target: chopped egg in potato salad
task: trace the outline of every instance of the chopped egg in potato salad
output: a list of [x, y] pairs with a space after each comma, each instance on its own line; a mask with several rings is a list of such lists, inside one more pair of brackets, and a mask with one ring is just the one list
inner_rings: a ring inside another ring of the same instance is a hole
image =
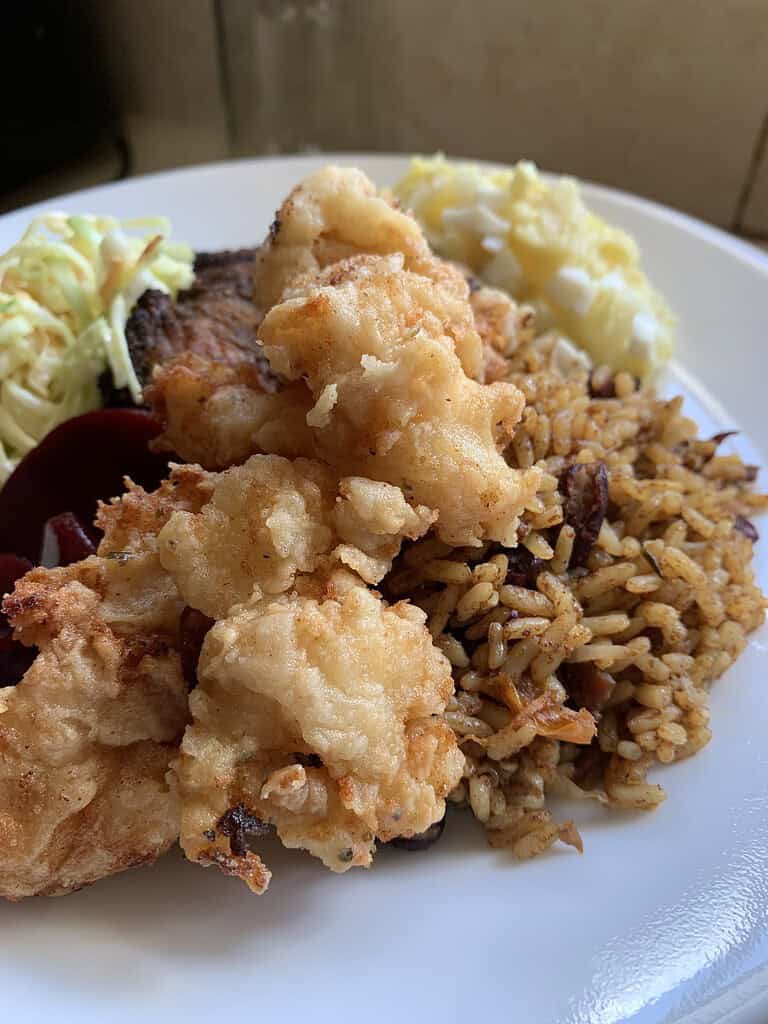
[[413, 159], [409, 172], [393, 189], [397, 198], [422, 224], [434, 249], [442, 256], [465, 264], [488, 284], [502, 288], [519, 300], [535, 305], [540, 326], [557, 330], [587, 353], [595, 364], [607, 364], [645, 379], [671, 357], [676, 320], [662, 297], [651, 285], [641, 267], [637, 245], [627, 233], [605, 222], [585, 206], [576, 181], [570, 178], [544, 179], [531, 162], [522, 161], [508, 169], [492, 169], [452, 162], [439, 157]]

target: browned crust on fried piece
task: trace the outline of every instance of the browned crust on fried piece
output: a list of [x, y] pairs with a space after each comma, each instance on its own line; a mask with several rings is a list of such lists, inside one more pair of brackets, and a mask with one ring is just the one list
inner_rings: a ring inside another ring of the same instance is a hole
[[55, 895], [72, 891], [124, 868], [149, 863], [166, 851], [178, 837], [179, 805], [165, 778], [188, 719], [187, 692], [179, 651], [179, 619], [184, 605], [169, 575], [163, 570], [156, 553], [156, 535], [175, 509], [198, 510], [207, 499], [207, 475], [195, 467], [178, 467], [154, 495], [132, 485], [127, 495], [100, 508], [99, 520], [106, 534], [98, 555], [63, 568], [30, 570], [2, 606], [19, 640], [40, 650], [20, 684], [0, 690], [0, 895], [14, 901], [33, 894]]

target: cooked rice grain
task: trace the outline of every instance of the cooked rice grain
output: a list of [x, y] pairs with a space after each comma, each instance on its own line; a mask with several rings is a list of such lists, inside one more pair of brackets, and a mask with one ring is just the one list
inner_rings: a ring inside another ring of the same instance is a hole
[[[430, 630], [453, 667], [457, 695], [445, 715], [466, 755], [465, 778], [449, 797], [454, 804], [467, 805], [487, 828], [490, 842], [524, 859], [542, 852], [559, 840], [582, 849], [573, 823], [556, 824], [546, 805], [548, 793], [593, 799], [618, 809], [652, 809], [664, 799], [663, 789], [646, 778], [654, 764], [683, 760], [709, 742], [708, 686], [742, 653], [749, 632], [763, 622], [766, 604], [751, 571], [754, 528], [748, 518], [768, 508], [768, 499], [750, 489], [755, 473], [735, 455], [717, 455], [718, 440], [697, 440], [695, 424], [681, 414], [682, 400], [664, 401], [641, 389], [626, 372], [614, 376], [605, 368], [563, 377], [555, 364], [553, 336], [534, 339], [526, 331], [509, 359], [509, 378], [524, 392], [528, 405], [506, 456], [513, 465], [542, 469], [541, 489], [522, 519], [517, 549], [488, 546], [453, 549], [430, 536], [406, 548], [383, 587], [394, 600], [409, 596], [427, 610]], [[583, 523], [563, 520], [565, 503], [558, 484], [565, 470], [576, 462], [603, 463], [608, 475], [609, 509], [594, 533], [585, 569], [570, 565]]]

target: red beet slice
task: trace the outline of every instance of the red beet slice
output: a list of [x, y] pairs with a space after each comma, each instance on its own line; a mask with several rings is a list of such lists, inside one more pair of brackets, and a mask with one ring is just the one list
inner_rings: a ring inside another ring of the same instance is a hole
[[70, 565], [95, 553], [96, 547], [78, 520], [71, 512], [67, 511], [47, 520], [44, 527], [39, 564], [48, 568]]
[[67, 511], [90, 533], [98, 499], [106, 500], [123, 492], [123, 477], [127, 475], [147, 489], [154, 489], [167, 473], [167, 457], [149, 451], [148, 444], [161, 431], [158, 423], [148, 412], [138, 409], [105, 409], [84, 414], [67, 421], [55, 429], [23, 459], [0, 492], [0, 548], [36, 560], [41, 550], [45, 522]]
[[[26, 647], [13, 639], [12, 630], [6, 616], [0, 612], [0, 687], [14, 685], [19, 682], [36, 656], [37, 649]], [[10, 554], [0, 555], [0, 596], [4, 596], [12, 591], [17, 580], [33, 567], [29, 560]]]
[[33, 567], [33, 563], [29, 560], [13, 554], [0, 554], [0, 597], [4, 596], [12, 591], [17, 580], [27, 573]]

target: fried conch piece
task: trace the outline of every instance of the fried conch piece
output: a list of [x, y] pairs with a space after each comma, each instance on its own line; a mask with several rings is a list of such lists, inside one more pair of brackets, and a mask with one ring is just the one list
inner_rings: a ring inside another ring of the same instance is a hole
[[423, 295], [423, 300], [441, 321], [443, 334], [450, 339], [466, 374], [480, 380], [483, 372], [483, 351], [468, 303], [469, 288], [464, 275], [453, 265], [435, 256], [415, 219], [398, 208], [392, 200], [379, 195], [373, 183], [359, 169], [327, 166], [309, 176], [291, 192], [276, 215], [268, 237], [257, 252], [254, 268], [254, 303], [265, 311], [297, 291], [302, 294], [308, 283], [327, 267], [349, 257], [361, 254], [378, 255], [401, 254], [404, 267], [430, 279], [433, 287]]
[[534, 497], [540, 478], [539, 469], [512, 469], [501, 455], [523, 410], [524, 396], [512, 383], [481, 384], [466, 375], [436, 309], [438, 291], [430, 278], [405, 270], [402, 254], [382, 257], [355, 257], [328, 269], [305, 292], [272, 308], [259, 329], [266, 355], [274, 370], [290, 380], [306, 379], [316, 402], [307, 419], [312, 427], [318, 456], [342, 475], [350, 474], [386, 481], [401, 488], [410, 502], [427, 504], [438, 512], [436, 529], [441, 539], [452, 545], [474, 545], [488, 539], [515, 546], [519, 513]]
[[153, 861], [178, 838], [178, 806], [165, 778], [188, 718], [187, 695], [178, 652], [178, 621], [184, 603], [155, 554], [156, 535], [174, 508], [199, 508], [206, 494], [204, 474], [186, 468], [152, 495], [134, 486], [125, 497], [101, 509], [100, 520], [107, 533], [97, 555], [63, 569], [34, 569], [21, 580], [3, 605], [19, 640], [40, 650], [20, 684], [0, 689], [0, 895], [13, 900], [36, 894], [55, 895], [70, 892], [114, 872]]
[[293, 583], [296, 575], [327, 571], [335, 561], [351, 566], [368, 583], [376, 583], [387, 573], [404, 537], [415, 539], [424, 534], [436, 517], [427, 507], [410, 507], [397, 487], [375, 481], [347, 478], [339, 481], [327, 468], [309, 460], [254, 455], [244, 464], [212, 477], [211, 499], [198, 514], [181, 511], [172, 516], [159, 535], [160, 558], [189, 605], [214, 619], [224, 618], [233, 606], [259, 595], [284, 593]]
[[241, 462], [256, 451], [265, 451], [289, 457], [313, 455], [313, 439], [305, 418], [312, 406], [311, 396], [303, 385], [287, 386], [278, 393], [264, 391], [252, 366], [221, 363], [190, 352], [156, 368], [151, 385], [145, 389], [145, 399], [163, 427], [163, 431], [153, 443], [154, 449], [173, 452], [182, 459], [199, 464], [209, 470], [219, 470]]
[[461, 777], [463, 756], [441, 715], [453, 688], [449, 663], [433, 645], [421, 611], [403, 602], [390, 607], [347, 573], [331, 579], [323, 595], [291, 594], [245, 607], [211, 628], [199, 663], [199, 685], [190, 698], [194, 723], [186, 731], [181, 756], [174, 766], [182, 807], [182, 847], [190, 859], [240, 877], [258, 894], [265, 889], [271, 876], [259, 857], [247, 848], [247, 836], [272, 824], [286, 847], [306, 849], [336, 873], [371, 864], [375, 841], [420, 833], [444, 815], [445, 798]]

